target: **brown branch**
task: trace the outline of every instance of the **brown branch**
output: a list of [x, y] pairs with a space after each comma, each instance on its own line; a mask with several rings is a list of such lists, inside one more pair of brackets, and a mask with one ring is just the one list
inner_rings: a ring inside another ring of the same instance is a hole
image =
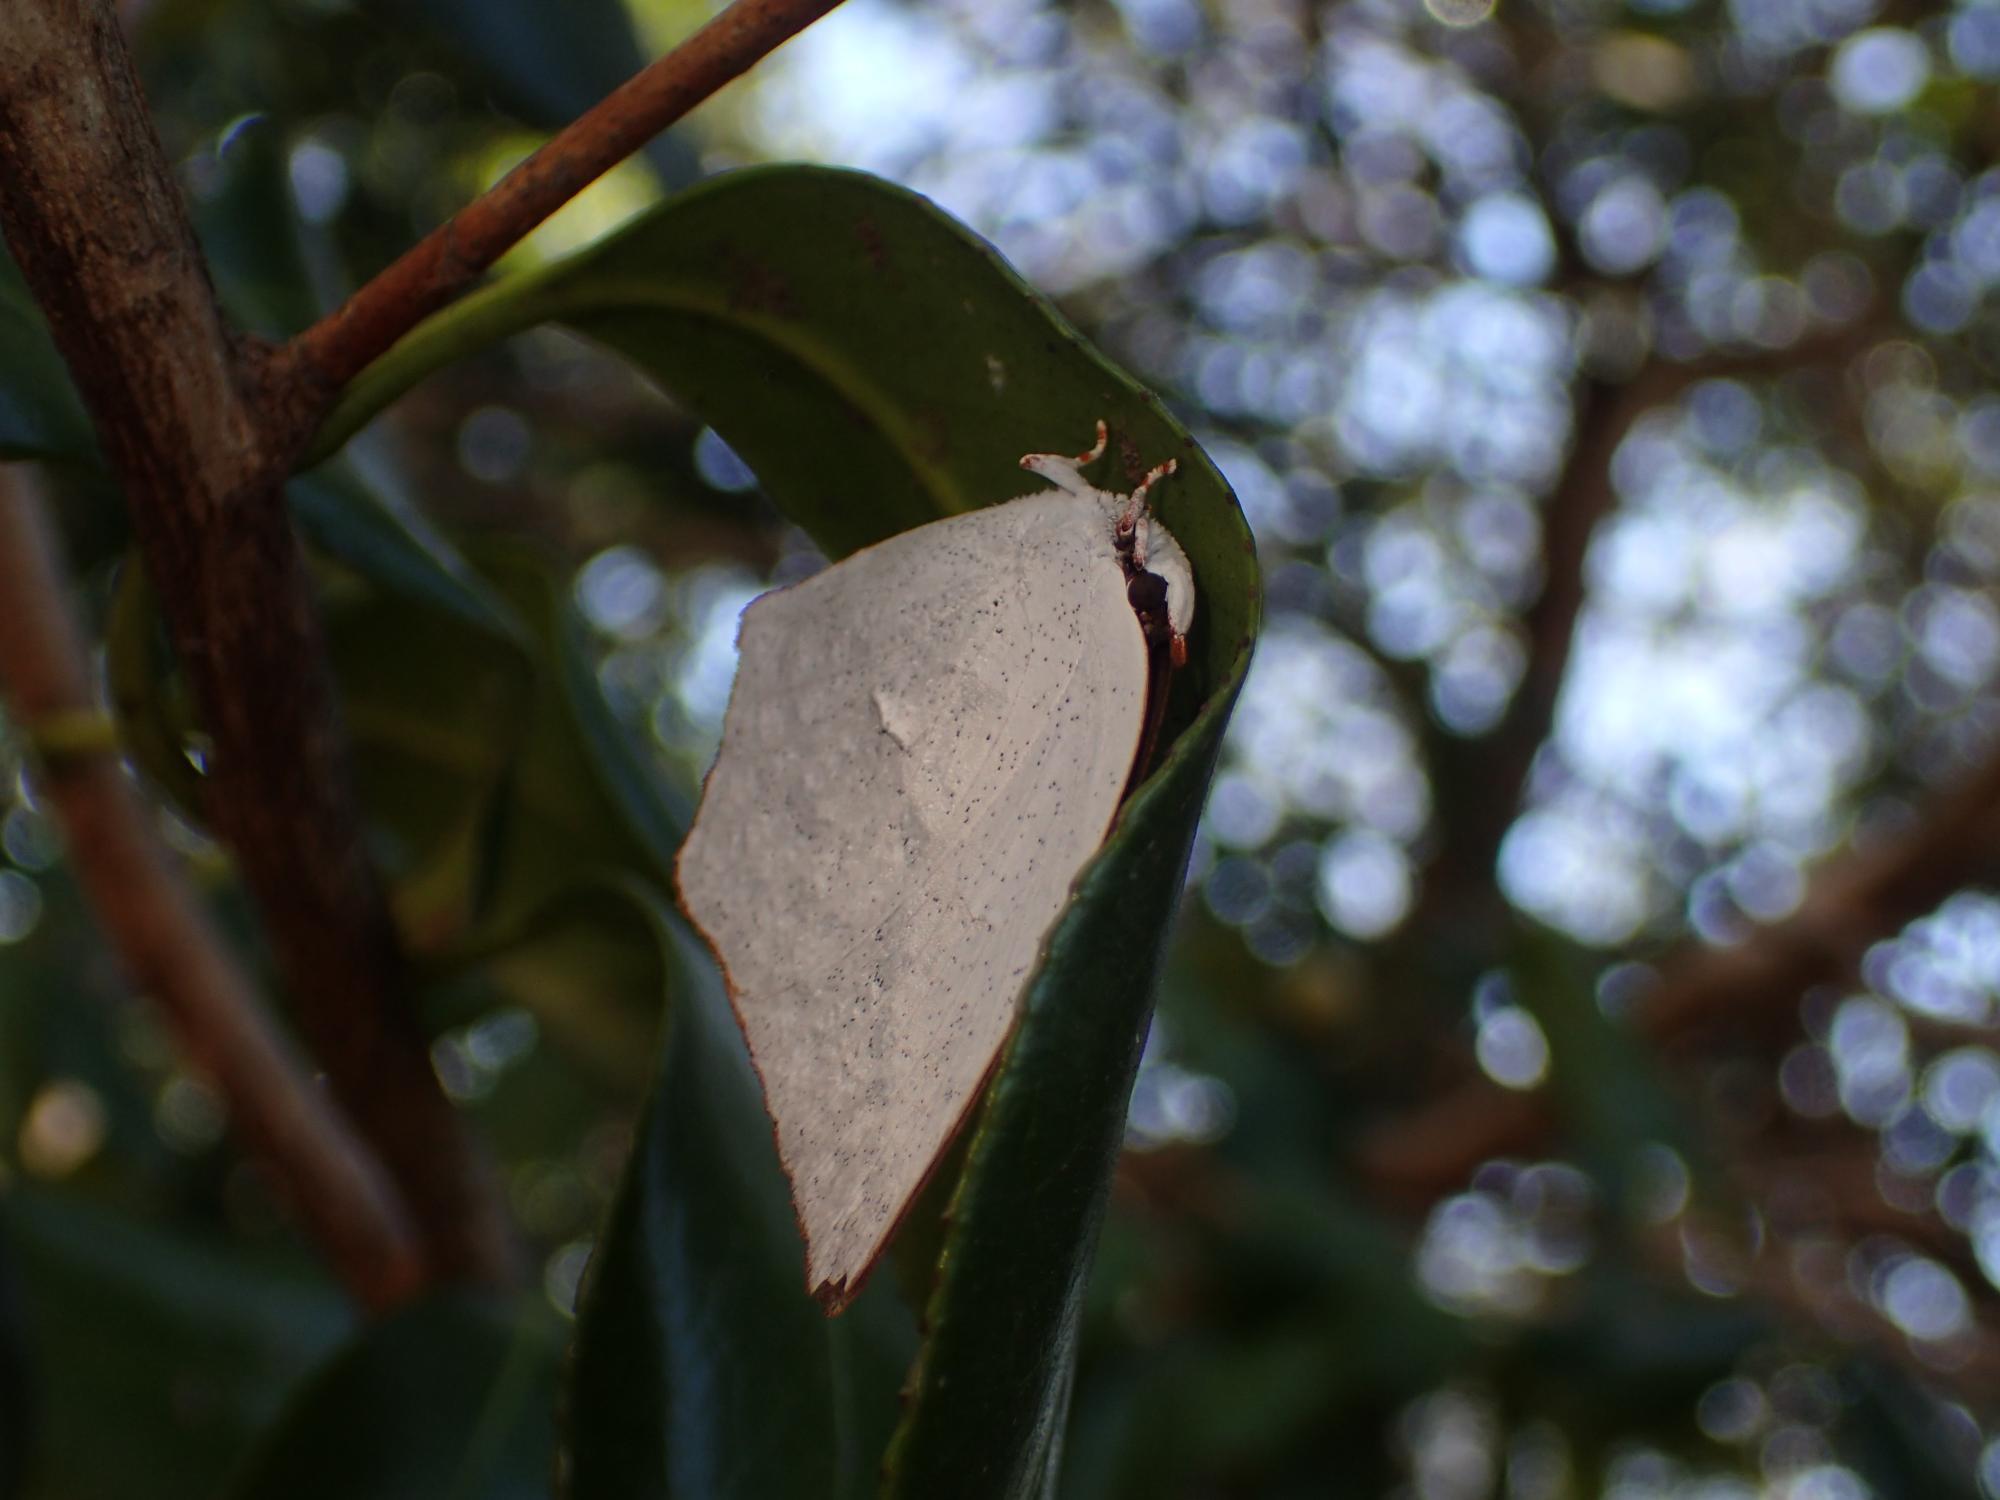
[[1618, 448], [1640, 415], [1678, 394], [1691, 380], [1685, 367], [1657, 364], [1627, 386], [1619, 387], [1586, 379], [1577, 394], [1572, 447], [1561, 474], [1544, 507], [1544, 583], [1522, 620], [1528, 637], [1527, 672], [1505, 715], [1490, 733], [1473, 742], [1448, 742], [1440, 753], [1448, 761], [1433, 779], [1441, 798], [1463, 791], [1455, 806], [1441, 808], [1439, 824], [1448, 839], [1425, 877], [1426, 899], [1457, 911], [1468, 893], [1488, 894], [1501, 841], [1518, 811], [1534, 759], [1549, 733], [1570, 658], [1575, 626], [1587, 593], [1584, 569], [1590, 539], [1615, 500], [1610, 468]]
[[319, 393], [322, 402], [423, 318], [464, 291], [504, 253], [577, 193], [792, 36], [835, 7], [840, 0], [735, 0], [723, 12], [562, 130], [499, 182], [358, 290], [343, 306], [291, 342], [285, 353], [296, 365], [293, 379]]
[[1527, 673], [1505, 715], [1491, 731], [1476, 740], [1445, 743], [1433, 782], [1441, 802], [1437, 822], [1444, 840], [1426, 875], [1423, 902], [1411, 929], [1429, 932], [1436, 917], [1459, 927], [1481, 902], [1498, 908], [1492, 879], [1501, 843], [1519, 811], [1536, 758], [1550, 734], [1587, 591], [1585, 571], [1591, 539], [1616, 502], [1611, 468], [1619, 448], [1639, 420], [1707, 379], [1764, 379], [1813, 365], [1839, 364], [1865, 349], [1889, 331], [1878, 323], [1862, 320], [1787, 349], [1721, 354], [1686, 364], [1654, 359], [1624, 384], [1586, 377], [1578, 388], [1570, 452], [1544, 507], [1544, 586], [1522, 619], [1528, 638]]
[[[410, 1294], [420, 1280], [421, 1254], [395, 1194], [375, 1161], [266, 1021], [256, 994], [175, 867], [141, 799], [114, 754], [72, 752], [43, 755], [39, 785], [65, 837], [68, 860], [135, 988], [161, 1006], [193, 1062], [218, 1088], [243, 1139], [330, 1257], [349, 1289], [367, 1306], [383, 1308]], [[46, 508], [24, 469], [0, 467], [0, 684], [15, 723], [34, 738], [36, 727], [97, 712], [82, 631], [70, 608]]]
[[[1958, 785], [1936, 797], [1913, 825], [1894, 836], [1853, 849], [1822, 867], [1798, 911], [1728, 947], [1689, 946], [1663, 965], [1660, 983], [1634, 1010], [1630, 1021], [1640, 1035], [1661, 1046], [1712, 1043], [1719, 1032], [1769, 1041], [1797, 1030], [1801, 994], [1811, 986], [1850, 979], [1869, 948], [1970, 882], [2000, 878], [2000, 753]], [[1484, 1159], [1534, 1149], [1556, 1124], [1550, 1103], [1540, 1095], [1510, 1093], [1476, 1075], [1417, 1112], [1377, 1129], [1359, 1152], [1362, 1172], [1391, 1194], [1432, 1196], [1458, 1185]]]
[[91, 413], [215, 750], [207, 811], [264, 918], [299, 1026], [349, 1116], [395, 1179], [424, 1243], [428, 1275], [494, 1281], [513, 1273], [505, 1210], [488, 1166], [434, 1077], [425, 1040], [404, 1000], [407, 977], [382, 890], [366, 857], [329, 667], [304, 558], [283, 501], [281, 484], [296, 443], [297, 414], [277, 415], [262, 351], [238, 342], [223, 325], [178, 189], [155, 134], [109, 0], [14, 0], [0, 51], [0, 225]]
[[1845, 980], [1856, 972], [1869, 946], [1931, 910], [1964, 884], [2000, 877], [2000, 755], [1996, 755], [1963, 782], [1934, 800], [1918, 822], [1900, 834], [1854, 850], [1825, 867], [1797, 912], [1732, 946], [1693, 950], [1637, 1008], [1633, 1019], [1642, 1033], [1658, 1043], [1688, 1044], [1720, 1030], [1768, 1038], [1796, 1028], [1798, 997], [1810, 985]]
[[1774, 1242], [1786, 1242], [1815, 1235], [1856, 1242], [1875, 1236], [1890, 1236], [1919, 1248], [1969, 1281], [1975, 1300], [1990, 1300], [1991, 1294], [1969, 1235], [1944, 1221], [1928, 1191], [1920, 1208], [1905, 1207], [1885, 1199], [1879, 1180], [1880, 1146], [1874, 1134], [1844, 1123], [1823, 1132], [1835, 1139], [1810, 1150], [1790, 1149], [1792, 1143], [1761, 1138], [1732, 1144], [1726, 1166], [1731, 1185], [1742, 1201], [1756, 1205]]
[[[1801, 1236], [1776, 1238], [1757, 1251], [1742, 1255], [1729, 1270], [1744, 1296], [1770, 1307], [1801, 1332], [1832, 1338], [1851, 1348], [1861, 1348], [1916, 1379], [1922, 1387], [1947, 1393], [1981, 1415], [1989, 1413], [2000, 1372], [2000, 1331], [1975, 1314], [1968, 1327], [1943, 1347], [1924, 1352], [1881, 1311], [1855, 1292], [1847, 1270], [1848, 1243], [1837, 1239]], [[1643, 1237], [1644, 1258], [1668, 1284], [1684, 1284], [1679, 1225], [1656, 1230]]]

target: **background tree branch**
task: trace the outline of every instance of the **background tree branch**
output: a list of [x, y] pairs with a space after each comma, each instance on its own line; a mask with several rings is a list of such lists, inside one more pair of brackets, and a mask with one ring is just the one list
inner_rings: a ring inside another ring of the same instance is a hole
[[[1909, 827], [1896, 834], [1861, 844], [1823, 866], [1797, 911], [1729, 946], [1690, 945], [1661, 964], [1657, 987], [1634, 1006], [1629, 1022], [1639, 1035], [1662, 1048], [1713, 1044], [1723, 1037], [1771, 1042], [1799, 1028], [1799, 999], [1813, 985], [1845, 981], [1855, 974], [1868, 949], [1970, 882], [2000, 878], [2000, 755], [1995, 755], [1962, 782], [1937, 796]], [[1432, 1103], [1373, 1132], [1358, 1154], [1363, 1173], [1392, 1196], [1429, 1198], [1456, 1187], [1484, 1159], [1535, 1149], [1556, 1125], [1551, 1102], [1540, 1093], [1511, 1092], [1474, 1073]]]
[[1653, 357], [1625, 382], [1585, 375], [1576, 390], [1571, 449], [1543, 510], [1543, 584], [1522, 620], [1527, 637], [1527, 671], [1505, 714], [1491, 731], [1474, 739], [1442, 741], [1434, 781], [1442, 801], [1435, 822], [1445, 837], [1426, 874], [1423, 901], [1411, 929], [1428, 933], [1440, 917], [1456, 928], [1469, 919], [1489, 921], [1504, 905], [1495, 877], [1500, 845], [1520, 810], [1537, 757], [1551, 733], [1588, 590], [1586, 572], [1591, 539], [1618, 499], [1611, 469], [1619, 448], [1642, 417], [1679, 399], [1692, 388], [1711, 379], [1764, 379], [1813, 366], [1840, 366], [1885, 334], [1878, 321], [1862, 319], [1788, 348], [1721, 355], [1686, 364]]

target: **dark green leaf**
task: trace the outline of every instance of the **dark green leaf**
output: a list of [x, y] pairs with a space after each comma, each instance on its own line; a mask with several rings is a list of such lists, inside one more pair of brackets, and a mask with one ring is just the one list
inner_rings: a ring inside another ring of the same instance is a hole
[[[1633, 1187], [1645, 1177], [1646, 1153], [1667, 1146], [1692, 1165], [1705, 1166], [1708, 1153], [1649, 1049], [1622, 1020], [1605, 1014], [1593, 992], [1594, 957], [1579, 953], [1545, 930], [1524, 926], [1515, 950], [1512, 974], [1520, 1002], [1535, 1018], [1546, 1036], [1550, 1054], [1549, 1088], [1576, 1153], [1612, 1204], [1635, 1213], [1644, 1206], [1631, 1201]], [[1714, 1180], [1705, 1170], [1700, 1179]]]
[[87, 459], [96, 453], [95, 435], [63, 362], [50, 339], [46, 324], [4, 243], [0, 241], [0, 458]]
[[552, 642], [555, 664], [574, 729], [606, 793], [623, 816], [625, 827], [640, 842], [662, 879], [668, 874], [694, 811], [683, 789], [665, 778], [656, 759], [647, 754], [603, 694], [586, 623], [572, 599], [565, 597], [556, 609]]
[[[398, 901], [440, 975], [476, 980], [439, 989], [428, 1008], [434, 1025], [457, 1024], [501, 996], [534, 1010], [553, 1038], [602, 1077], [637, 1088], [650, 1078], [661, 991], [656, 935], [631, 898], [639, 877], [664, 880], [686, 822], [685, 799], [622, 723], [601, 692], [587, 630], [569, 594], [539, 560], [511, 547], [489, 551], [481, 587], [510, 620], [523, 620], [520, 653], [498, 658], [459, 632], [431, 627], [425, 654], [396, 649], [422, 627], [389, 601], [372, 597], [360, 606], [362, 619], [335, 631], [372, 814], [407, 835], [429, 813], [431, 858]], [[489, 674], [487, 690], [474, 689], [479, 671]]]
[[184, 818], [198, 825], [204, 820], [202, 775], [187, 755], [195, 720], [183, 680], [175, 670], [158, 609], [142, 560], [130, 553], [119, 564], [104, 635], [107, 687], [121, 742], [136, 765]]
[[[482, 906], [493, 841], [492, 821], [504, 788], [519, 785], [513, 774], [534, 694], [534, 660], [520, 644], [472, 629], [424, 604], [369, 588], [326, 594], [327, 629], [365, 813], [378, 862], [389, 877], [399, 916], [416, 947], [428, 953], [459, 940]], [[562, 787], [549, 788], [559, 825], [568, 800]]]
[[482, 924], [435, 963], [443, 981], [431, 986], [423, 999], [426, 1028], [437, 1033], [475, 1019], [493, 1006], [495, 993], [528, 1009], [566, 1056], [584, 1063], [593, 1075], [638, 1094], [652, 1080], [665, 977], [655, 910], [658, 896], [642, 882], [615, 872], [576, 878], [515, 921]]
[[204, 191], [191, 197], [196, 230], [222, 301], [232, 317], [262, 336], [281, 339], [307, 326], [325, 310], [306, 261], [304, 227], [294, 211], [288, 172], [290, 146], [277, 123], [260, 116], [248, 116], [231, 123], [216, 141]]
[[343, 1335], [350, 1318], [343, 1298], [327, 1284], [247, 1255], [174, 1235], [72, 1195], [15, 1186], [0, 1204], [0, 1218], [19, 1280], [28, 1364], [40, 1427], [36, 1493], [62, 1497], [145, 1495], [153, 1500], [205, 1500], [274, 1414], [288, 1389]]
[[[341, 464], [295, 480], [286, 491], [302, 530], [323, 558], [336, 562], [371, 587], [362, 591], [334, 589], [327, 600], [338, 662], [345, 664], [351, 723], [364, 747], [371, 810], [390, 839], [387, 857], [403, 877], [476, 814], [459, 791], [497, 776], [486, 722], [454, 739], [453, 722], [501, 713], [522, 693], [531, 633], [509, 606], [418, 514], [390, 506]], [[201, 821], [202, 784], [185, 751], [198, 723], [157, 622], [158, 613], [144, 569], [134, 556], [122, 565], [105, 636], [111, 698], [124, 741], [137, 762], [186, 817]], [[410, 767], [419, 762], [434, 773], [421, 778]], [[441, 779], [435, 772], [440, 760], [450, 768]]]
[[553, 1404], [560, 1332], [547, 1305], [510, 1305], [478, 1293], [441, 1293], [366, 1329], [310, 1379], [229, 1493], [234, 1500], [540, 1500], [550, 1494], [554, 1462]]
[[511, 758], [494, 840], [483, 905], [491, 920], [507, 922], [578, 880], [609, 870], [640, 872], [663, 881], [685, 822], [685, 795], [661, 774], [646, 775], [645, 752], [617, 720], [596, 681], [594, 658], [569, 592], [543, 562], [521, 549], [493, 549], [479, 559], [487, 579], [530, 628], [534, 642], [532, 697], [517, 712]]
[[35, 1389], [26, 1348], [25, 1305], [14, 1264], [14, 1256], [6, 1236], [0, 1234], [0, 1500], [18, 1500], [37, 1453]]
[[[543, 0], [422, 0], [414, 6], [376, 6], [392, 24], [405, 25], [415, 18], [439, 36], [484, 77], [500, 105], [536, 127], [554, 130], [568, 123], [636, 73], [649, 60], [640, 47], [627, 6], [619, 0], [573, 0], [554, 6]], [[665, 181], [677, 185], [693, 178], [698, 167], [693, 151], [671, 134], [657, 138], [644, 152]]]
[[323, 557], [337, 561], [389, 594], [457, 620], [523, 650], [531, 635], [522, 619], [414, 507], [396, 505], [352, 473], [332, 466], [294, 480], [287, 488], [287, 497], [302, 532]]

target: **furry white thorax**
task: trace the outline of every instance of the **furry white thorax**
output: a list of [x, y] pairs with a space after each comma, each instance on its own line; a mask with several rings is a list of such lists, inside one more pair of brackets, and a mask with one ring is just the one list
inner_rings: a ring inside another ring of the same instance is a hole
[[1161, 577], [1168, 584], [1167, 607], [1170, 626], [1177, 637], [1185, 637], [1193, 620], [1195, 596], [1191, 566], [1183, 549], [1165, 526], [1154, 517], [1143, 495], [1120, 494], [1095, 486], [1081, 475], [1077, 461], [1060, 455], [1038, 455], [1024, 457], [1022, 465], [1045, 478], [1064, 492], [1096, 502], [1106, 518], [1106, 545], [1112, 547], [1121, 525], [1130, 517], [1136, 528], [1134, 559], [1140, 567]]

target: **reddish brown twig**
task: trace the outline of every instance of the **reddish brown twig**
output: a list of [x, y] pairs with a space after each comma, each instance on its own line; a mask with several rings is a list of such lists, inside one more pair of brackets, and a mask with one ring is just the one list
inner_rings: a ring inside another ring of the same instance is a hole
[[499, 182], [358, 290], [345, 304], [286, 346], [297, 379], [326, 394], [338, 389], [424, 317], [462, 292], [499, 257], [577, 193], [785, 41], [837, 5], [840, 0], [734, 0], [722, 13], [561, 131]]
[[[70, 752], [44, 756], [39, 784], [65, 836], [69, 863], [135, 987], [162, 1006], [190, 1057], [226, 1099], [231, 1120], [335, 1264], [348, 1288], [366, 1305], [383, 1308], [412, 1292], [421, 1278], [422, 1256], [399, 1204], [377, 1164], [267, 1022], [255, 993], [175, 868], [134, 787], [112, 753]], [[87, 650], [69, 605], [45, 507], [21, 468], [0, 468], [0, 680], [11, 716], [32, 737], [38, 726], [94, 712]]]

